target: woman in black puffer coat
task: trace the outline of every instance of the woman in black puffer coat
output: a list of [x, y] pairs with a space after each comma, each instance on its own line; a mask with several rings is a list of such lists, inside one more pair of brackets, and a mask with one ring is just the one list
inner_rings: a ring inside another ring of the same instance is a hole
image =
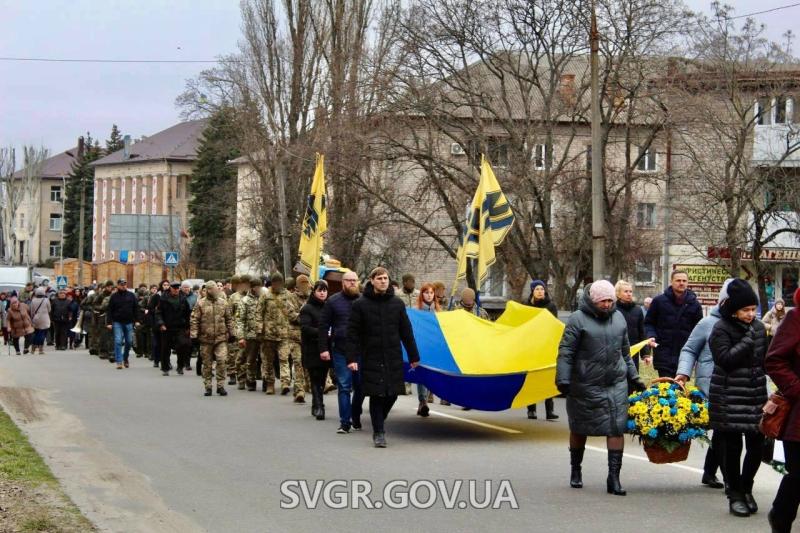
[[389, 283], [388, 271], [380, 266], [372, 271], [364, 290], [363, 296], [353, 303], [348, 326], [348, 347], [346, 356], [349, 368], [354, 371], [360, 370], [364, 396], [370, 396], [370, 415], [373, 428], [373, 440], [376, 447], [385, 447], [384, 422], [399, 394], [405, 393], [403, 358], [401, 344], [405, 347], [411, 367], [416, 367], [419, 362], [419, 355], [404, 302], [394, 296], [394, 292]]
[[574, 488], [582, 488], [581, 467], [587, 436], [607, 436], [608, 464], [607, 492], [617, 495], [625, 495], [619, 480], [624, 444], [623, 435], [626, 428], [629, 390], [643, 390], [645, 386], [630, 358], [626, 321], [615, 308], [615, 289], [608, 281], [602, 280], [594, 283], [585, 291], [579, 309], [570, 316], [559, 346], [556, 374], [556, 385], [559, 391], [566, 395], [570, 434], [571, 474], [570, 485]]
[[301, 309], [299, 315], [299, 321], [301, 329], [301, 341], [302, 363], [308, 374], [311, 383], [312, 401], [312, 415], [318, 420], [325, 420], [325, 411], [323, 397], [326, 376], [330, 366], [330, 360], [325, 361], [321, 359], [319, 345], [319, 325], [321, 312], [328, 295], [328, 284], [323, 280], [319, 280], [314, 285], [306, 304]]
[[[762, 415], [762, 408], [768, 398], [767, 393], [764, 361], [767, 345], [765, 327], [755, 316], [758, 299], [748, 282], [735, 278], [728, 286], [728, 299], [720, 305], [721, 320], [716, 323], [709, 337], [709, 344], [715, 364], [711, 380], [709, 399], [710, 428], [719, 433], [723, 471], [726, 484], [730, 512], [736, 516], [746, 517], [756, 512], [758, 508], [752, 494], [753, 482], [761, 461], [764, 437], [759, 431], [758, 425]], [[742, 443], [743, 436], [746, 444], [746, 454], [741, 465]]]

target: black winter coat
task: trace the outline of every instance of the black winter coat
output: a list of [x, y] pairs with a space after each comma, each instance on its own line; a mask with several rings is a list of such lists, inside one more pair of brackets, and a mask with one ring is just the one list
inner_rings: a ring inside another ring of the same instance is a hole
[[654, 337], [659, 345], [654, 349], [653, 366], [658, 370], [664, 371], [673, 377], [676, 373], [682, 348], [696, 324], [703, 318], [702, 308], [696, 297], [695, 293], [687, 289], [682, 304], [678, 306], [672, 287], [668, 287], [664, 292], [653, 299], [644, 321], [646, 338]]
[[723, 317], [714, 326], [709, 338], [709, 344], [715, 364], [710, 384], [709, 405], [710, 424], [713, 430], [743, 432], [757, 432], [762, 413], [762, 408], [768, 399], [764, 363], [767, 346], [766, 331], [764, 325], [758, 319], [748, 325], [732, 317]]
[[365, 287], [363, 296], [353, 303], [348, 326], [347, 363], [358, 362], [361, 373], [362, 388], [365, 396], [381, 396], [398, 395], [405, 393], [404, 378], [404, 370], [401, 343], [405, 348], [410, 362], [420, 361], [419, 354], [405, 306], [399, 298], [395, 297], [391, 286], [386, 293], [377, 294], [372, 285], [369, 281]]
[[641, 307], [634, 302], [626, 303], [617, 301], [617, 310], [622, 314], [626, 321], [628, 334], [629, 343], [633, 345], [645, 340], [644, 319], [644, 313]]
[[567, 397], [567, 409], [570, 431], [577, 434], [591, 436], [621, 436], [625, 431], [628, 415], [628, 399], [629, 383], [639, 377], [630, 356], [625, 318], [613, 308], [608, 312], [600, 311], [591, 300], [587, 289], [578, 309], [569, 318], [559, 346], [556, 373], [556, 385], [570, 385]]
[[556, 305], [552, 301], [547, 293], [546, 294], [544, 299], [537, 301], [529, 300], [529, 304], [533, 307], [540, 308], [544, 308], [548, 310], [555, 318], [558, 318], [558, 310]]
[[324, 361], [320, 358], [319, 339], [320, 332], [319, 329], [320, 318], [324, 303], [315, 297], [312, 293], [307, 302], [301, 309], [299, 315], [299, 320], [301, 331], [302, 364], [306, 368], [326, 368], [330, 367], [330, 361]]
[[51, 312], [52, 320], [57, 323], [68, 324], [71, 320], [70, 301], [66, 299], [61, 300], [57, 298], [52, 301]]
[[186, 298], [181, 292], [177, 297], [173, 297], [168, 293], [164, 293], [159, 300], [155, 316], [155, 324], [159, 329], [163, 324], [167, 331], [182, 331], [189, 330], [191, 310]]

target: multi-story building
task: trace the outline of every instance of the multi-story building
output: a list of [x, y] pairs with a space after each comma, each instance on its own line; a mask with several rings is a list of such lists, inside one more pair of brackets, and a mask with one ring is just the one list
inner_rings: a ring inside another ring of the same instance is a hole
[[207, 121], [203, 119], [183, 122], [133, 143], [92, 163], [95, 170], [93, 217], [92, 256], [94, 263], [120, 258], [120, 252], [127, 252], [127, 262], [159, 259], [164, 251], [182, 249], [188, 225], [189, 184], [199, 143]]
[[[63, 207], [66, 180], [71, 170], [77, 149], [71, 149], [44, 160], [39, 175], [39, 190], [34, 199], [35, 206], [28, 201], [23, 201], [16, 210], [15, 231], [18, 238], [13, 259], [14, 263], [37, 265], [60, 257], [63, 238], [62, 227], [64, 214]], [[23, 179], [24, 169], [14, 174], [14, 179]]]

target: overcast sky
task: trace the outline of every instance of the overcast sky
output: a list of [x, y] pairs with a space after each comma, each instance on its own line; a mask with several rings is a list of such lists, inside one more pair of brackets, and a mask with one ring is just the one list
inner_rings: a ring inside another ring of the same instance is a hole
[[[239, 1], [233, 0], [0, 0], [0, 57], [104, 59], [152, 59], [211, 60], [235, 50], [240, 30]], [[174, 104], [175, 98], [183, 89], [185, 80], [211, 64], [138, 64], [22, 62], [0, 60], [0, 146], [30, 144], [43, 145], [55, 153], [75, 145], [77, 137], [87, 131], [102, 141], [106, 139], [113, 123], [134, 137], [153, 134], [177, 122], [179, 113]], [[769, 36], [775, 40], [800, 19], [799, 7], [754, 16], [759, 21], [767, 24]], [[795, 3], [790, 0], [728, 0], [740, 15]], [[691, 9], [707, 11], [710, 3], [706, 0], [684, 0]]]

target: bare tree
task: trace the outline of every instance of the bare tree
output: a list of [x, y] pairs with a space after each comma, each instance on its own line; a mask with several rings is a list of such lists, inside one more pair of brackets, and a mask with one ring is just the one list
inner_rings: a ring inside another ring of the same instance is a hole
[[[0, 148], [0, 178], [3, 186], [2, 195], [3, 199], [2, 214], [2, 229], [4, 248], [4, 258], [6, 262], [13, 263], [17, 244], [23, 236], [28, 242], [28, 249], [25, 255], [25, 261], [28, 262], [30, 257], [30, 245], [35, 240], [39, 230], [39, 224], [41, 184], [41, 167], [49, 152], [44, 147], [36, 148], [29, 146], [23, 146], [23, 168], [16, 172], [16, 157], [14, 148]], [[21, 208], [26, 210], [27, 218], [22, 225], [16, 218]], [[21, 235], [17, 230], [22, 230]]]

